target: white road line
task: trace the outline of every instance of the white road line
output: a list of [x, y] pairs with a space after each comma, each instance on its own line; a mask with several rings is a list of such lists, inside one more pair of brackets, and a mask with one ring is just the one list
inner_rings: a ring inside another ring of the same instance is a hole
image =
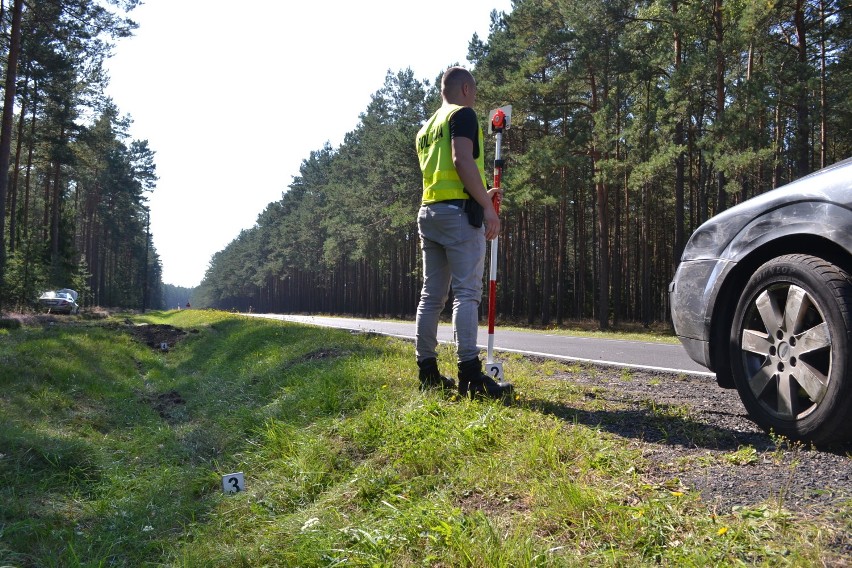
[[583, 358], [522, 350], [510, 349], [495, 347], [496, 350], [526, 355], [543, 357], [553, 359], [557, 359], [572, 362], [581, 362], [615, 367], [683, 374], [693, 375], [714, 378], [716, 373], [663, 367], [624, 363], [602, 360]]
[[[613, 367], [653, 371], [715, 378], [715, 373], [707, 371], [700, 371], [617, 362], [613, 361], [566, 356], [549, 353], [507, 348], [495, 346], [497, 351], [554, 359], [571, 362], [587, 363]], [[414, 339], [414, 335], [409, 335], [390, 333], [359, 327], [342, 326], [332, 325], [328, 323], [316, 323], [308, 320], [309, 316], [262, 315], [257, 316], [294, 322], [304, 323], [321, 327], [325, 327], [370, 333], [410, 340]], [[452, 344], [452, 340], [439, 340], [440, 343]], [[486, 348], [484, 344], [477, 347]], [[576, 338], [580, 339], [595, 339], [593, 338]]]
[[[518, 349], [506, 348], [495, 345], [495, 350], [505, 352], [554, 359], [571, 362], [587, 363], [613, 367], [653, 371], [715, 378], [715, 373], [707, 371], [705, 372], [692, 370], [633, 364], [602, 360], [559, 355], [551, 353], [539, 352]], [[415, 336], [380, 332], [378, 331], [370, 331], [361, 329], [360, 331], [368, 332], [402, 339], [413, 340]], [[439, 343], [452, 344], [452, 340], [439, 340]], [[478, 343], [478, 347], [485, 349], [486, 345]], [[337, 329], [352, 329], [343, 327]]]

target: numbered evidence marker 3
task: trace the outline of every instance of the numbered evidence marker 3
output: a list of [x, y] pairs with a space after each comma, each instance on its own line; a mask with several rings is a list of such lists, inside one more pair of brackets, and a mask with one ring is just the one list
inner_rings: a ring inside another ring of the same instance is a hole
[[222, 480], [223, 492], [227, 494], [233, 494], [245, 490], [245, 481], [243, 471], [234, 473], [223, 475]]

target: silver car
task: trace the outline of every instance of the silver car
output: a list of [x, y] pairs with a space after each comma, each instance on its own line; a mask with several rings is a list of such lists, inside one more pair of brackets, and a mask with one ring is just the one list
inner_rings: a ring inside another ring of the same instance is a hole
[[48, 310], [51, 313], [56, 313], [77, 314], [79, 310], [79, 306], [76, 302], [78, 294], [75, 290], [65, 289], [46, 291], [39, 297], [38, 302], [41, 307]]
[[720, 213], [700, 226], [689, 239], [669, 291], [673, 328], [692, 359], [714, 371], [720, 387], [736, 388], [750, 416], [764, 429], [793, 439], [825, 444], [852, 441], [852, 367], [849, 362], [852, 339], [852, 159], [847, 159], [786, 185], [753, 198]]

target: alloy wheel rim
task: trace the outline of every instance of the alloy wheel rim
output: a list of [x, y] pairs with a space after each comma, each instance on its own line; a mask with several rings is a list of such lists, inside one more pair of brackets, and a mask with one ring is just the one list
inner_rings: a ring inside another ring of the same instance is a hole
[[748, 386], [758, 402], [770, 415], [783, 420], [798, 420], [812, 414], [826, 395], [831, 375], [833, 352], [830, 330], [822, 311], [812, 296], [803, 288], [790, 284], [768, 286], [754, 300], [743, 321], [740, 342], [744, 370]]

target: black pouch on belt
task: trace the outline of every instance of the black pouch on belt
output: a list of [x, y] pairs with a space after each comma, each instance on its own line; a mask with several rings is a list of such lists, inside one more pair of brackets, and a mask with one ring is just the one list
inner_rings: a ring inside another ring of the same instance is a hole
[[469, 224], [475, 228], [479, 228], [482, 227], [484, 218], [484, 209], [473, 197], [466, 199], [464, 209], [468, 217]]

